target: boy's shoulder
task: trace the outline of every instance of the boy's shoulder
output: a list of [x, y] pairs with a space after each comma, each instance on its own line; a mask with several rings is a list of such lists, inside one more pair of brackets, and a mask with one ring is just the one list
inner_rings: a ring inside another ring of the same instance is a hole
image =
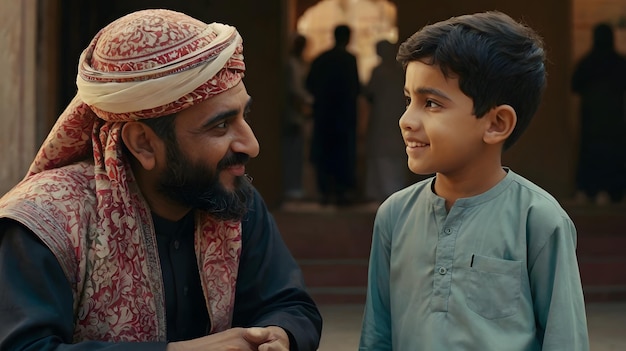
[[512, 180], [510, 193], [506, 198], [509, 202], [514, 202], [517, 207], [515, 211], [526, 223], [526, 227], [531, 237], [541, 233], [549, 234], [560, 228], [569, 227], [574, 228], [574, 224], [565, 210], [553, 195], [535, 183], [517, 174], [513, 173], [511, 175]]
[[428, 197], [434, 196], [434, 194], [430, 191], [434, 177], [435, 176], [431, 176], [408, 186], [402, 189], [397, 191], [391, 195], [380, 205], [379, 212], [390, 211], [396, 211], [400, 208], [419, 204], [420, 200], [427, 200]]
[[537, 184], [529, 180], [521, 175], [516, 173], [511, 170], [508, 170], [510, 176], [513, 184], [517, 187], [521, 197], [524, 196], [528, 198], [533, 204], [546, 206], [549, 207], [553, 207], [556, 209], [563, 210], [557, 199], [550, 193]]

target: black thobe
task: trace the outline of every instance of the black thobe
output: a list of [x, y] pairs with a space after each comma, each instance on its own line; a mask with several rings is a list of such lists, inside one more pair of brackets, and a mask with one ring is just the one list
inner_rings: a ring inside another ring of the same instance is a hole
[[[84, 350], [95, 351], [106, 350], [153, 351], [166, 349], [166, 342], [120, 343], [89, 341], [72, 344], [74, 312], [71, 287], [54, 255], [31, 231], [11, 220], [3, 219], [0, 223], [0, 350], [75, 351]], [[322, 322], [318, 309], [306, 291], [301, 272], [282, 239], [275, 222], [257, 191], [242, 222], [242, 250], [236, 286], [236, 294], [232, 327], [279, 326], [286, 330], [290, 338], [291, 350], [316, 350], [319, 344]], [[193, 222], [189, 215], [177, 223], [154, 216], [164, 281], [168, 337], [170, 341], [187, 339], [205, 335], [210, 326], [193, 249]]]
[[347, 192], [354, 190], [356, 183], [356, 139], [357, 117], [357, 100], [360, 89], [356, 57], [341, 47], [336, 47], [323, 53], [312, 62], [306, 82], [307, 88], [314, 97], [313, 108], [313, 131], [311, 145], [311, 160], [316, 168], [318, 190], [324, 196], [336, 195], [341, 197]]

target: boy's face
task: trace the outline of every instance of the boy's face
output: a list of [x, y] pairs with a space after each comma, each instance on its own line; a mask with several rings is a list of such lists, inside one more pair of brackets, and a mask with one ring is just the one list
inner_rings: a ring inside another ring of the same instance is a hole
[[399, 123], [406, 148], [409, 169], [416, 174], [426, 174], [439, 173], [452, 176], [466, 174], [471, 171], [472, 167], [481, 164], [480, 160], [484, 155], [484, 149], [483, 137], [485, 129], [486, 118], [476, 118], [473, 114], [473, 100], [460, 90], [457, 78], [445, 78], [438, 65], [429, 65], [419, 61], [412, 61], [407, 65], [404, 91], [407, 98], [407, 109], [400, 119]]

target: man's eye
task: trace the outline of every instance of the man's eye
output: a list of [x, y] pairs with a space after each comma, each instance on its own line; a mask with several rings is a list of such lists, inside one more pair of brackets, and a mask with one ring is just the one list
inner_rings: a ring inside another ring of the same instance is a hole
[[407, 96], [405, 96], [405, 106], [407, 107], [409, 106], [411, 102], [411, 98]]
[[215, 128], [222, 129], [227, 128], [228, 124], [228, 122], [226, 121], [224, 121], [220, 123], [215, 126]]

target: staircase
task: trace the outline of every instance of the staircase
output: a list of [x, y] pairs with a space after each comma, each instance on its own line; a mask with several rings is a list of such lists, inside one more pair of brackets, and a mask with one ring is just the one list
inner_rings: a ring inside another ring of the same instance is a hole
[[[321, 208], [315, 204], [301, 204], [273, 211], [276, 220], [287, 245], [300, 265], [310, 292], [318, 304], [361, 304], [365, 302], [368, 261], [375, 210], [366, 206], [358, 206], [347, 208]], [[600, 206], [564, 206], [577, 227], [578, 235], [578, 257], [581, 277], [586, 301], [626, 301], [626, 205]]]
[[578, 234], [577, 252], [582, 283], [586, 301], [626, 301], [626, 206], [621, 205], [599, 208], [592, 206], [566, 208], [577, 228]]

